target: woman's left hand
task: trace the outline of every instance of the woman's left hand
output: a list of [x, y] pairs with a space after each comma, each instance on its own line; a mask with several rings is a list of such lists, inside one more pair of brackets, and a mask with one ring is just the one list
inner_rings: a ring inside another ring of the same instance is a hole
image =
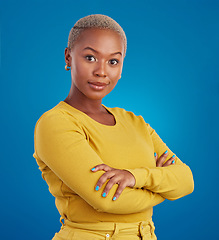
[[134, 187], [135, 183], [135, 177], [130, 172], [126, 170], [116, 169], [109, 166], [105, 164], [100, 164], [91, 169], [92, 172], [96, 172], [101, 170], [105, 171], [105, 172], [99, 179], [95, 187], [95, 190], [98, 191], [103, 185], [108, 180], [109, 180], [106, 185], [103, 191], [102, 196], [105, 197], [107, 196], [110, 190], [113, 186], [114, 184], [118, 184], [118, 187], [113, 197], [113, 200], [116, 200], [121, 194], [125, 187]]

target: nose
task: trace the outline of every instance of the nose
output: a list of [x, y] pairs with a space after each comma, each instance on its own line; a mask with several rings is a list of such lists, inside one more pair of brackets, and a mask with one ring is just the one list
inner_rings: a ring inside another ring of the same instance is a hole
[[103, 62], [97, 62], [97, 63], [96, 67], [94, 71], [94, 75], [98, 77], [106, 77], [107, 76], [105, 67], [105, 63]]

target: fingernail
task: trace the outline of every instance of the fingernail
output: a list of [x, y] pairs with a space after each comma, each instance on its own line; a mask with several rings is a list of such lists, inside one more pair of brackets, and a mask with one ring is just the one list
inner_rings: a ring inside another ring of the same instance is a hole
[[154, 154], [155, 158], [157, 154], [156, 153], [155, 151]]
[[106, 193], [105, 192], [101, 195], [104, 197], [106, 197]]
[[90, 170], [92, 171], [96, 170], [95, 169], [95, 167]]
[[99, 190], [99, 186], [96, 186], [95, 189], [97, 192]]
[[165, 153], [166, 154], [169, 152], [166, 150]]
[[175, 154], [171, 157], [174, 158], [176, 155]]
[[175, 160], [173, 160], [172, 163], [173, 165], [175, 162]]
[[116, 197], [113, 197], [113, 201], [117, 200], [116, 199]]

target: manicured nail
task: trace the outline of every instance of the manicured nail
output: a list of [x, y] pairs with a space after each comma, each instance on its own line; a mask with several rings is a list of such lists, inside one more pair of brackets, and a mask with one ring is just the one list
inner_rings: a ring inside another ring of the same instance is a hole
[[92, 171], [96, 170], [95, 169], [95, 167], [90, 170]]
[[173, 160], [172, 163], [173, 165], [175, 162], [175, 160]]
[[116, 197], [113, 197], [113, 201], [117, 200], [116, 199]]
[[165, 153], [166, 154], [169, 152], [166, 150]]
[[155, 158], [157, 154], [156, 153], [155, 151], [154, 154]]
[[171, 157], [174, 158], [176, 155], [175, 154]]
[[99, 186], [96, 186], [95, 189], [97, 192], [99, 190]]
[[105, 192], [101, 195], [104, 197], [106, 197], [106, 193]]

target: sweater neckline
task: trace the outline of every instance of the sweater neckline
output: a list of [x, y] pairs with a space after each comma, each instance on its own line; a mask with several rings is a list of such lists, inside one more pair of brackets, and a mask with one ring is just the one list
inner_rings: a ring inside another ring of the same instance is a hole
[[105, 106], [106, 105], [100, 104], [114, 117], [115, 121], [115, 124], [113, 125], [109, 125], [103, 124], [95, 120], [85, 113], [78, 109], [63, 101], [60, 101], [59, 105], [60, 104], [67, 106], [66, 107], [72, 111], [73, 110], [79, 113], [89, 119], [93, 122], [95, 122], [95, 123], [104, 127], [108, 127], [112, 128], [117, 127], [118, 123], [117, 115], [116, 117], [115, 114], [110, 110], [112, 109]]

